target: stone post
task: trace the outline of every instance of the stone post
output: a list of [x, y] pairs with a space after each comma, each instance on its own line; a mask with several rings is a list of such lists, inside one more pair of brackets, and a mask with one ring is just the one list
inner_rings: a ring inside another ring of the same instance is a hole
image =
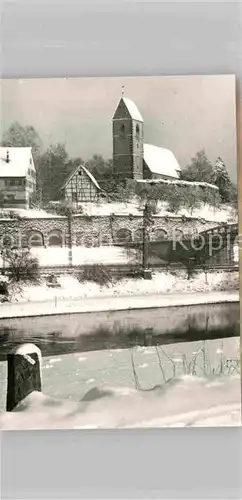
[[23, 344], [8, 355], [7, 360], [8, 369], [7, 392], [7, 401], [6, 410], [11, 411], [23, 400], [30, 394], [35, 391], [41, 392], [41, 352], [39, 348], [33, 344]]

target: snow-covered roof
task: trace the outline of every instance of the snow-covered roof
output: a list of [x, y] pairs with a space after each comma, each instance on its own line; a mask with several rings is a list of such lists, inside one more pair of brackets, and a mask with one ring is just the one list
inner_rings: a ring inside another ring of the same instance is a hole
[[127, 108], [132, 119], [143, 122], [143, 119], [135, 103], [131, 100], [123, 97], [122, 99], [124, 103]]
[[178, 179], [174, 180], [166, 179], [142, 179], [136, 181], [142, 183], [157, 184], [162, 183], [167, 184], [178, 185], [182, 185], [198, 187], [205, 188], [205, 187], [217, 190], [219, 189], [216, 185], [205, 182], [189, 181], [182, 180]]
[[96, 179], [84, 165], [80, 165], [74, 169], [68, 177], [61, 189], [64, 189], [77, 172], [81, 169], [83, 170], [98, 190], [102, 190], [101, 189]]
[[[0, 147], [0, 177], [4, 178], [13, 177], [26, 177], [28, 169], [30, 164], [30, 159], [33, 163], [32, 152], [32, 147]], [[8, 163], [7, 158], [10, 158]]]
[[95, 178], [87, 168], [83, 165], [82, 167], [83, 171], [87, 174], [90, 179], [94, 184], [97, 188], [97, 189], [101, 190], [101, 189], [96, 179]]
[[113, 118], [114, 118], [119, 107], [121, 103], [123, 103], [128, 111], [129, 114], [132, 119], [135, 120], [142, 122], [143, 122], [143, 119], [135, 103], [130, 99], [122, 97], [119, 102], [114, 113]]
[[152, 145], [148, 144], [144, 144], [144, 160], [150, 170], [153, 174], [157, 174], [164, 175], [175, 178], [179, 179], [179, 173], [181, 169], [174, 155], [170, 150]]

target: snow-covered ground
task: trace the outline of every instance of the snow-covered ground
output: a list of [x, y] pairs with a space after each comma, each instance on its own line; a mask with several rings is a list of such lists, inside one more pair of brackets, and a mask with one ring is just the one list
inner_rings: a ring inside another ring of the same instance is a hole
[[[204, 206], [198, 209], [194, 209], [192, 216], [195, 218], [201, 218], [208, 221], [221, 222], [237, 222], [237, 216], [235, 213], [234, 209], [232, 207], [222, 206], [219, 208], [214, 209], [214, 208], [208, 205], [204, 205]], [[188, 217], [192, 215], [185, 209], [181, 209], [179, 212], [180, 215], [184, 215]]]
[[95, 283], [88, 282], [84, 283], [71, 276], [65, 275], [59, 277], [60, 288], [51, 288], [44, 284], [36, 286], [25, 286], [20, 289], [14, 287], [10, 303], [0, 303], [0, 318], [6, 318], [77, 313], [86, 312], [155, 308], [201, 304], [235, 302], [239, 301], [239, 280], [238, 273], [208, 273], [207, 284], [203, 272], [188, 281], [184, 273], [180, 272], [179, 278], [171, 273], [156, 272], [151, 280], [135, 279], [124, 279], [116, 283], [112, 283], [108, 286], [101, 286]]
[[[85, 204], [83, 206], [84, 213], [91, 215], [107, 215], [112, 213], [121, 214], [128, 214], [130, 213], [138, 215], [142, 213], [142, 204], [135, 202], [123, 203], [115, 203]], [[203, 205], [202, 207], [193, 210], [192, 217], [195, 218], [201, 218], [208, 221], [223, 222], [230, 220], [236, 221], [237, 219], [234, 209], [231, 207], [225, 206], [217, 207], [215, 208], [209, 205]], [[156, 214], [158, 216], [175, 216], [184, 215], [191, 218], [191, 214], [186, 208], [182, 208], [175, 214], [168, 211], [168, 204], [165, 202], [158, 202]]]
[[[125, 203], [120, 203], [116, 202], [108, 203], [104, 201], [101, 201], [97, 203], [82, 203], [81, 205], [82, 213], [89, 215], [108, 215], [112, 214], [125, 215], [131, 214], [136, 215], [141, 215], [143, 208], [140, 201], [135, 200]], [[204, 205], [199, 208], [193, 210], [192, 217], [204, 219], [208, 221], [223, 222], [231, 220], [235, 223], [237, 220], [237, 216], [233, 207], [223, 206], [214, 208], [213, 206], [208, 205]], [[15, 213], [22, 217], [29, 218], [45, 218], [54, 217], [54, 215], [44, 210], [40, 210], [32, 209], [28, 210], [22, 209], [2, 209], [2, 213], [6, 212], [6, 214], [10, 212]], [[168, 206], [167, 202], [158, 202], [156, 216], [175, 216], [184, 215], [191, 218], [191, 213], [185, 208], [180, 209], [177, 214], [170, 213], [168, 210]]]
[[51, 288], [44, 284], [36, 286], [24, 286], [22, 290], [13, 296], [13, 301], [22, 302], [26, 302], [46, 300], [81, 298], [104, 297], [120, 297], [162, 294], [177, 294], [185, 292], [203, 292], [236, 291], [239, 287], [239, 280], [238, 273], [211, 272], [207, 274], [207, 280], [202, 272], [188, 280], [185, 272], [180, 271], [175, 274], [168, 272], [154, 272], [151, 280], [137, 279], [123, 279], [117, 282], [110, 283], [109, 286], [102, 286], [96, 283], [88, 282], [80, 282], [77, 278], [66, 275], [60, 276], [58, 280], [61, 288]]
[[[13, 208], [9, 208], [5, 209], [1, 209], [2, 217], [3, 218], [5, 213], [7, 217], [10, 212], [14, 217], [14, 213], [21, 217], [26, 218], [34, 219], [35, 218], [49, 218], [54, 217], [56, 216], [51, 213], [49, 213], [44, 210], [31, 209], [27, 210], [28, 209]], [[58, 217], [57, 214], [56, 217]]]
[[[141, 215], [143, 208], [141, 203], [134, 200], [133, 202], [123, 203], [108, 203], [102, 202], [94, 204], [92, 203], [83, 203], [82, 208], [84, 213], [90, 215], [108, 215], [112, 214], [127, 215], [132, 213], [134, 215]], [[215, 208], [209, 205], [203, 205], [202, 207], [193, 210], [192, 217], [195, 218], [201, 218], [208, 221], [221, 222], [232, 220], [236, 223], [237, 217], [233, 208], [228, 206], [223, 206]], [[176, 214], [168, 212], [168, 206], [167, 202], [158, 202], [156, 214], [158, 216], [167, 216], [176, 217], [180, 215], [184, 215], [191, 218], [191, 213], [185, 208], [180, 209]]]
[[[112, 246], [89, 247], [79, 246], [72, 246], [72, 266], [89, 265], [122, 265], [133, 264], [137, 262], [135, 250]], [[69, 251], [68, 247], [49, 247], [47, 248], [35, 247], [30, 249], [31, 255], [37, 258], [40, 267], [51, 266], [49, 267], [62, 266], [69, 266]], [[238, 262], [238, 246], [234, 245], [234, 258], [235, 262]], [[0, 267], [3, 267], [3, 261], [0, 255]], [[8, 263], [5, 263], [5, 267], [7, 267]]]
[[[239, 373], [239, 338], [199, 342], [192, 342], [161, 347], [138, 347], [131, 349], [96, 351], [65, 355], [60, 357], [44, 358], [42, 367], [43, 394], [33, 393], [20, 406], [17, 412], [7, 413], [0, 411], [0, 429], [85, 428], [155, 427], [212, 426], [241, 425], [241, 383]], [[6, 363], [0, 363], [0, 378], [2, 387], [6, 387]], [[0, 403], [2, 409], [5, 404], [3, 399]]]
[[146, 309], [163, 308], [178, 306], [184, 306], [234, 303], [239, 302], [239, 292], [235, 292], [231, 291], [227, 292], [219, 291], [221, 292], [211, 292], [207, 293], [201, 292], [193, 293], [188, 293], [155, 295], [123, 296], [106, 296], [83, 298], [78, 297], [66, 299], [59, 299], [56, 297], [46, 300], [40, 300], [25, 302], [0, 304], [0, 319], [13, 318], [42, 316], [46, 316], [81, 313], [100, 312], [123, 311]]
[[[132, 259], [131, 254], [135, 256], [135, 252], [128, 252], [124, 248], [108, 246], [98, 247], [72, 247], [72, 262], [73, 266], [89, 264], [105, 264], [112, 265], [119, 264], [124, 265], [129, 263]], [[68, 247], [58, 248], [59, 247], [38, 248], [31, 248], [31, 254], [37, 257], [40, 266], [61, 266], [69, 264], [69, 251]]]
[[[57, 400], [36, 392], [31, 394], [19, 407], [17, 412], [0, 414], [0, 429], [7, 430], [53, 429], [137, 428], [184, 427], [241, 426], [241, 406], [236, 395], [239, 391], [240, 377], [217, 381], [217, 386], [216, 382], [188, 377], [181, 380], [175, 385], [174, 380], [171, 388], [168, 383], [165, 390], [158, 387], [151, 391], [138, 392], [134, 390], [108, 388], [104, 391], [93, 391], [86, 395], [87, 401], [77, 403], [61, 400]], [[193, 405], [195, 397], [199, 399], [200, 405]]]

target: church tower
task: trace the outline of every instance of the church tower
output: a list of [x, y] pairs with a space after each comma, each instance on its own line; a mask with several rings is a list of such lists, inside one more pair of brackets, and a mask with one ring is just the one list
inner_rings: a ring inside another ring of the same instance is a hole
[[113, 141], [113, 153], [114, 175], [123, 180], [133, 179], [137, 180], [143, 178], [143, 142], [144, 140], [143, 119], [137, 107], [134, 102], [126, 98], [122, 95], [112, 119]]

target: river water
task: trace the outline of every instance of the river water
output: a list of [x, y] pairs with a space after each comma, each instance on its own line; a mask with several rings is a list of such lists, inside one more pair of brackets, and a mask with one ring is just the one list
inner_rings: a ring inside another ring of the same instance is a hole
[[34, 342], [41, 350], [43, 356], [48, 356], [105, 349], [126, 348], [138, 345], [146, 345], [168, 344], [180, 342], [239, 336], [239, 303], [214, 304], [198, 305], [136, 310], [61, 315], [31, 318], [22, 318], [0, 320], [0, 361], [5, 359], [7, 354], [15, 345], [25, 342]]
[[43, 356], [43, 391], [51, 396], [78, 400], [88, 390], [98, 384], [107, 384], [127, 386], [134, 386], [134, 366], [142, 386], [149, 387], [161, 381], [161, 364], [166, 372], [166, 378], [193, 372], [199, 375], [218, 373], [239, 373], [239, 303], [216, 304], [122, 311], [75, 314], [43, 317], [0, 320], [0, 384], [1, 388], [0, 409], [4, 408], [5, 402], [7, 371], [6, 355], [13, 347], [24, 342], [34, 343], [40, 348]]

